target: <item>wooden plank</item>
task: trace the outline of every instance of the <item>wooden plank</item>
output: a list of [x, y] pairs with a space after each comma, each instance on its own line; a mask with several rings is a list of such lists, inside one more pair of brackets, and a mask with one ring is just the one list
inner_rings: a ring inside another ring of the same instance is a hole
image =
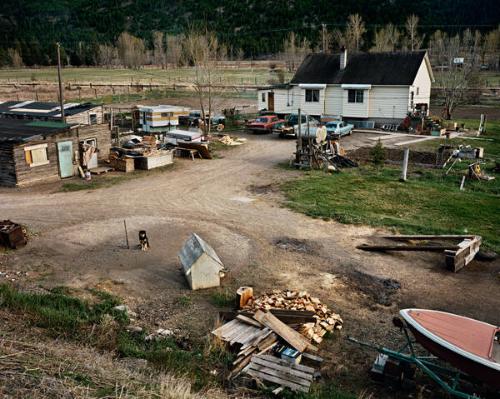
[[255, 378], [260, 379], [278, 384], [289, 388], [295, 391], [309, 392], [309, 388], [301, 385], [290, 382], [268, 374], [250, 369], [245, 372]]
[[[260, 355], [259, 357], [262, 359], [281, 365], [289, 365], [291, 364], [287, 362], [274, 356], [266, 355]], [[306, 373], [312, 374], [316, 371], [313, 367], [306, 366], [299, 364], [294, 364], [293, 367], [298, 370], [302, 371]]]
[[255, 363], [253, 359], [256, 356], [254, 356], [248, 366], [246, 371], [251, 370], [262, 372], [282, 379], [286, 381], [292, 382], [298, 385], [309, 387], [312, 382], [312, 375], [310, 379], [305, 379], [299, 376], [293, 375], [288, 372], [292, 369], [286, 367], [282, 370], [273, 367], [273, 364], [265, 365]]
[[284, 323], [277, 319], [273, 314], [269, 313], [265, 313], [259, 309], [254, 316], [254, 318], [272, 330], [287, 342], [294, 348], [300, 352], [304, 352], [309, 348], [312, 350], [318, 350], [308, 340], [299, 333], [288, 326]]
[[313, 381], [313, 373], [307, 373], [303, 371], [295, 369], [292, 364], [288, 363], [289, 364], [282, 364], [271, 362], [259, 356], [253, 356], [251, 362], [263, 366], [281, 371], [285, 373], [293, 375], [309, 381]]
[[462, 240], [466, 238], [474, 238], [474, 235], [389, 235], [387, 236], [381, 236], [379, 237], [394, 240], [429, 240], [450, 239], [460, 239]]
[[320, 363], [321, 363], [325, 360], [324, 359], [318, 356], [307, 353], [303, 353], [302, 355], [303, 359], [314, 361]]
[[254, 319], [250, 317], [241, 314], [236, 316], [236, 318], [240, 321], [258, 328], [262, 328], [263, 326], [263, 325]]
[[227, 332], [228, 331], [236, 325], [237, 323], [234, 319], [212, 331], [212, 333], [220, 338], [222, 338], [222, 336], [223, 332]]
[[419, 245], [374, 245], [365, 244], [355, 247], [359, 249], [366, 251], [421, 251], [438, 252], [442, 252], [446, 250], [457, 250], [459, 246], [455, 245]]

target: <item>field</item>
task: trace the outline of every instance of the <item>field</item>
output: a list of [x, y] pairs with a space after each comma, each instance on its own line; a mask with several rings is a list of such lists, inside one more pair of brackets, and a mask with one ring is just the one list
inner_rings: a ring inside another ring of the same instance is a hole
[[[63, 69], [63, 80], [67, 83], [85, 83], [89, 82], [96, 83], [123, 83], [146, 84], [154, 83], [161, 84], [168, 84], [186, 82], [192, 82], [195, 78], [195, 68], [173, 68], [169, 69], [149, 68], [132, 69], [116, 68], [83, 67], [79, 68], [69, 67]], [[269, 68], [257, 67], [225, 68], [214, 69], [214, 83], [234, 85], [266, 85], [273, 76], [269, 73]], [[57, 82], [57, 69], [53, 66], [43, 68], [0, 69], [0, 82]], [[290, 73], [285, 72], [285, 76], [288, 80], [291, 76]]]

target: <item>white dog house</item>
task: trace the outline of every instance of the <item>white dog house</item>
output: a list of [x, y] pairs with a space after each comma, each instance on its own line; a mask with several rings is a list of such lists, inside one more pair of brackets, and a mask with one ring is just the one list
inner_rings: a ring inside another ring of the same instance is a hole
[[220, 286], [220, 279], [224, 274], [224, 267], [220, 259], [211, 246], [207, 244], [204, 240], [194, 232], [185, 243], [178, 256], [181, 262], [185, 276], [192, 290], [195, 290]]

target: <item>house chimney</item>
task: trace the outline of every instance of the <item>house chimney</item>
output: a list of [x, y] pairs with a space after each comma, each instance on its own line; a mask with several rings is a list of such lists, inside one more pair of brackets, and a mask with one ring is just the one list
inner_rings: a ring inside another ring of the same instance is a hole
[[346, 67], [347, 61], [347, 49], [343, 46], [342, 45], [340, 52], [340, 70], [342, 70]]

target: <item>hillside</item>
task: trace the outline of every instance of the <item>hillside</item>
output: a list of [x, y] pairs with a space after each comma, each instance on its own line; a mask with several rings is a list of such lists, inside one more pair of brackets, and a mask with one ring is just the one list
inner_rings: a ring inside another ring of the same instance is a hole
[[[243, 49], [246, 55], [255, 57], [279, 51], [285, 36], [292, 30], [302, 36], [317, 44], [321, 23], [326, 23], [330, 29], [343, 26], [346, 17], [353, 13], [359, 13], [367, 23], [367, 36], [369, 40], [378, 24], [391, 23], [403, 26], [406, 17], [411, 14], [419, 14], [422, 30], [432, 31], [441, 26], [453, 32], [456, 25], [493, 26], [500, 22], [499, 9], [495, 0], [443, 0], [438, 3], [426, 0], [417, 3], [407, 0], [394, 0], [343, 2], [300, 0], [291, 1], [283, 0], [244, 0], [240, 1], [190, 0], [142, 0], [121, 2], [114, 0], [4, 0], [0, 17], [0, 49], [18, 48], [26, 64], [51, 64], [54, 60], [54, 41], [61, 41], [69, 54], [78, 52], [79, 42], [83, 42], [89, 53], [100, 43], [113, 43], [121, 32], [127, 31], [146, 40], [151, 44], [151, 33], [156, 30], [168, 33], [180, 33], [190, 26], [204, 26], [216, 31], [220, 39], [234, 49]], [[81, 59], [81, 63], [93, 63], [89, 60]]]

